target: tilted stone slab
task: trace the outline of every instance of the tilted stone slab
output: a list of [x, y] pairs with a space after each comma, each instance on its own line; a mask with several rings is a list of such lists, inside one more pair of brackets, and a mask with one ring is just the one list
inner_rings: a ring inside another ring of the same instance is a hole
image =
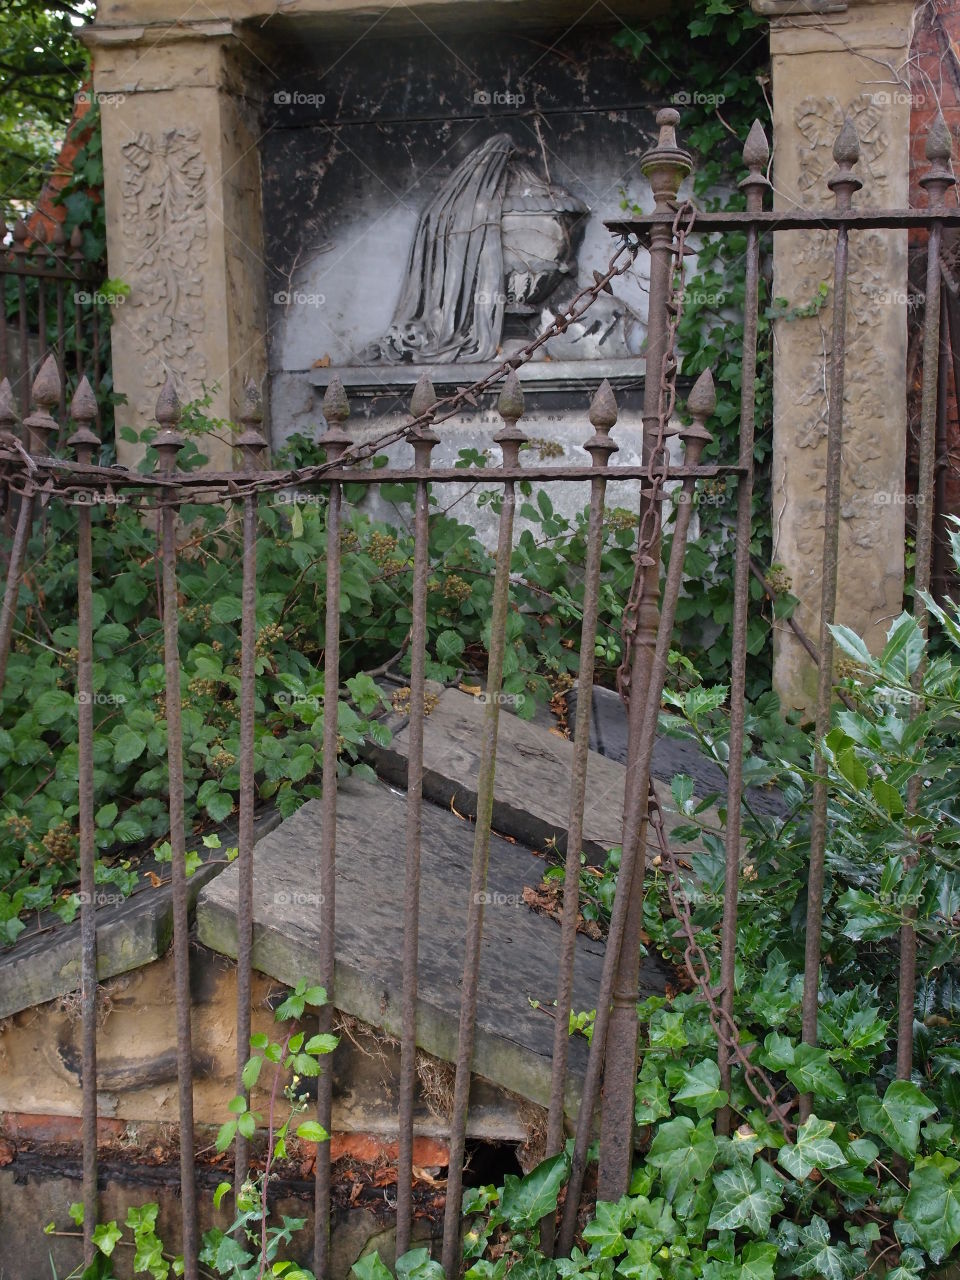
[[[503, 710], [499, 716], [493, 828], [538, 849], [554, 838], [566, 837], [574, 743], [548, 729]], [[472, 817], [476, 814], [476, 789], [484, 705], [479, 699], [455, 689], [446, 689], [424, 723], [424, 794], [437, 804]], [[582, 849], [593, 860], [602, 863], [609, 848], [620, 843], [626, 768], [621, 762], [589, 751]], [[370, 753], [379, 774], [401, 787], [406, 785], [410, 725], [401, 720], [390, 746], [372, 748]], [[663, 786], [660, 797], [668, 833], [681, 821], [673, 810], [669, 789]], [[657, 852], [651, 836], [648, 840], [648, 853]]]
[[[492, 1082], [543, 1106], [548, 1102], [554, 1021], [546, 1012], [531, 1007], [531, 999], [549, 1004], [555, 999], [561, 928], [554, 919], [535, 913], [523, 903], [523, 888], [539, 884], [546, 864], [528, 850], [495, 836], [491, 840], [473, 1071]], [[350, 778], [338, 791], [335, 1007], [397, 1037], [401, 1028], [405, 796], [387, 786]], [[447, 1061], [455, 1060], [474, 826], [448, 810], [426, 803], [423, 807], [418, 1046]], [[318, 955], [325, 905], [318, 899], [322, 803], [310, 800], [257, 846], [254, 857], [254, 967], [290, 986], [302, 978], [319, 982]], [[237, 940], [238, 868], [232, 866], [203, 889], [196, 907], [199, 940], [219, 952], [235, 957]], [[576, 1010], [596, 1008], [604, 945], [578, 934], [573, 1005]], [[581, 1038], [572, 1038], [567, 1108], [575, 1111], [588, 1046]], [[645, 959], [641, 973], [643, 993], [662, 992], [667, 974], [655, 959]]]

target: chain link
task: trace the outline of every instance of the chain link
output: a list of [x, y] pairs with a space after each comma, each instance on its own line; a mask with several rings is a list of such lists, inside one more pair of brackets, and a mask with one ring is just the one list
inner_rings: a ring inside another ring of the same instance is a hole
[[639, 608], [648, 569], [657, 567], [651, 554], [660, 532], [660, 511], [664, 485], [669, 475], [669, 452], [666, 442], [668, 426], [676, 403], [676, 378], [678, 363], [676, 352], [676, 333], [682, 316], [685, 284], [685, 240], [694, 228], [696, 210], [689, 201], [678, 205], [672, 226], [673, 260], [671, 296], [667, 304], [667, 320], [658, 389], [657, 437], [648, 460], [646, 479], [647, 484], [634, 559], [635, 572], [621, 621], [622, 659], [616, 675], [617, 687], [625, 708], [629, 706], [633, 657], [639, 623]]
[[779, 1124], [788, 1137], [792, 1136], [795, 1127], [789, 1119], [790, 1103], [779, 1102], [777, 1088], [767, 1073], [746, 1054], [741, 1045], [738, 1025], [724, 1009], [712, 984], [709, 962], [698, 940], [686, 888], [674, 853], [666, 836], [663, 814], [653, 781], [649, 780], [649, 822], [655, 833], [671, 911], [681, 927], [685, 938], [684, 965], [707, 1007], [708, 1016], [719, 1043], [725, 1047], [742, 1067], [746, 1085], [771, 1124]]

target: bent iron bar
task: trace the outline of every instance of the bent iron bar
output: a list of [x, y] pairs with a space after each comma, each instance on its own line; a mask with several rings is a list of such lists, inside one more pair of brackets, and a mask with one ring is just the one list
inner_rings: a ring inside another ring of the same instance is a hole
[[[429, 485], [425, 479], [417, 479], [415, 499], [413, 584], [411, 608], [410, 650], [411, 656], [409, 739], [407, 785], [403, 955], [402, 966], [401, 1056], [399, 1094], [396, 1254], [401, 1257], [409, 1248], [412, 1222], [413, 1146], [413, 1115], [416, 1080], [416, 1031], [417, 1017], [423, 762], [423, 725], [425, 713], [425, 684], [427, 585], [429, 574]], [[417, 469], [429, 469], [432, 451], [440, 439], [429, 426], [410, 431], [410, 439]], [[411, 399], [411, 412], [415, 420], [428, 413], [438, 397], [427, 374], [421, 375]]]
[[[477, 786], [477, 808], [463, 973], [456, 1070], [450, 1126], [450, 1150], [442, 1248], [442, 1264], [448, 1280], [456, 1280], [460, 1262], [460, 1215], [466, 1130], [476, 1018], [484, 908], [494, 796], [495, 765], [506, 634], [515, 507], [515, 480], [504, 479], [492, 604], [489, 654]], [[520, 445], [528, 439], [516, 424], [524, 411], [523, 395], [515, 370], [506, 379], [497, 406], [505, 425], [493, 438], [501, 446], [503, 469], [518, 467]]]
[[[752, 527], [754, 432], [760, 261], [759, 235], [755, 225], [748, 225], [746, 233], [743, 340], [739, 445], [740, 476], [737, 486], [737, 508], [730, 694], [730, 720], [725, 871], [721, 953], [721, 1002], [725, 1020], [732, 1024], [737, 930], [743, 767], [747, 635], [750, 583], [750, 547]], [[763, 172], [769, 159], [769, 145], [759, 121], [753, 123], [742, 153], [749, 174], [739, 184], [746, 194], [747, 212], [760, 212], [765, 189], [770, 185]], [[730, 1098], [732, 1049], [721, 1035], [718, 1040], [718, 1063], [722, 1088]], [[718, 1131], [730, 1135], [730, 1106], [724, 1106], [718, 1116]]]
[[[593, 689], [606, 480], [596, 476], [591, 482], [587, 544], [584, 569], [584, 592], [578, 684], [581, 694], [577, 709], [566, 841], [561, 940], [551, 1082], [545, 1153], [547, 1157], [558, 1154], [563, 1147], [564, 1107], [579, 900], [579, 883], [590, 730], [591, 697], [583, 692]], [[592, 399], [589, 416], [596, 433], [583, 445], [596, 468], [604, 465], [618, 448], [608, 435], [618, 419], [618, 409], [610, 384], [605, 379]], [[541, 1244], [549, 1256], [554, 1250], [555, 1222], [553, 1213], [541, 1223]]]
[[[78, 657], [77, 668], [81, 966], [82, 1065], [83, 1217], [84, 1262], [88, 1267], [94, 1260], [93, 1232], [98, 1221], [97, 1080], [96, 1028], [97, 1024], [97, 951], [95, 881], [95, 797], [93, 748], [94, 722], [92, 555], [91, 509], [88, 503], [78, 507], [77, 555], [78, 577]], [[78, 428], [68, 441], [81, 462], [89, 462], [100, 441], [91, 428], [97, 417], [97, 402], [87, 378], [81, 378], [69, 410]]]
[[[327, 998], [318, 1015], [319, 1034], [331, 1032], [334, 994], [336, 831], [337, 807], [340, 610], [340, 522], [342, 489], [339, 483], [331, 482], [328, 489], [323, 713], [322, 818], [320, 866], [321, 929], [320, 952], [320, 976]], [[317, 1144], [315, 1180], [314, 1265], [319, 1276], [329, 1276], [331, 1196], [331, 1166], [329, 1141]], [[328, 458], [337, 459], [351, 442], [343, 426], [351, 411], [340, 378], [333, 378], [323, 399], [323, 413], [328, 425], [319, 443], [325, 448]], [[328, 1134], [331, 1129], [332, 1099], [332, 1065], [319, 1076], [317, 1102], [318, 1122]]]
[[[925, 636], [929, 628], [926, 595], [930, 590], [934, 553], [934, 497], [936, 480], [937, 426], [939, 366], [947, 367], [941, 348], [941, 264], [942, 225], [938, 218], [929, 223], [924, 320], [920, 434], [918, 460], [914, 593], [914, 614]], [[897, 1077], [908, 1081], [912, 1076], [916, 993], [917, 939], [913, 922], [916, 908], [908, 907], [901, 930], [897, 1034]], [[945, 212], [945, 195], [956, 182], [950, 168], [952, 138], [941, 113], [931, 124], [924, 152], [932, 168], [919, 181], [927, 192], [931, 213]], [[917, 774], [908, 786], [908, 807], [915, 810], [922, 781]], [[918, 688], [924, 671], [922, 661], [913, 675], [914, 686]]]
[[[178, 507], [176, 497], [167, 497], [162, 501], [161, 512], [163, 620], [171, 862], [179, 1104], [182, 1235], [185, 1280], [198, 1280], [198, 1231], [195, 1168], [188, 900], [186, 878], [184, 812], [184, 775], [182, 741], [180, 667], [178, 640], [178, 623], [176, 523]], [[182, 410], [169, 374], [158, 398], [155, 417], [161, 429], [154, 441], [159, 469], [170, 479], [177, 477], [176, 459], [185, 442], [175, 429]]]
[[[249, 1093], [243, 1079], [244, 1067], [250, 1050], [253, 922], [253, 865], [255, 778], [254, 741], [255, 715], [256, 609], [256, 551], [258, 498], [255, 492], [246, 494], [242, 500], [242, 553], [240, 739], [240, 781], [238, 827], [237, 1009], [237, 1061], [236, 1092], [249, 1101]], [[261, 430], [262, 412], [259, 389], [252, 380], [246, 384], [244, 413], [240, 421], [244, 428], [237, 441], [244, 470], [252, 472], [258, 468], [266, 442]], [[234, 1194], [236, 1203], [247, 1175], [249, 1160], [249, 1142], [238, 1130], [236, 1136], [234, 1168]]]
[[[818, 1007], [827, 816], [827, 761], [818, 747], [830, 729], [833, 678], [833, 638], [831, 629], [836, 609], [841, 487], [848, 261], [848, 228], [838, 227], [834, 259], [834, 297], [829, 385], [820, 614], [819, 657], [815, 731], [814, 769], [805, 942], [805, 964], [802, 1003], [802, 1041], [815, 1046], [818, 1036]], [[828, 186], [834, 191], [838, 210], [849, 210], [853, 194], [863, 185], [851, 172], [860, 157], [860, 143], [851, 119], [846, 119], [832, 150], [838, 169], [828, 180]], [[805, 1122], [811, 1112], [812, 1099], [807, 1093], [800, 1098], [800, 1119]]]

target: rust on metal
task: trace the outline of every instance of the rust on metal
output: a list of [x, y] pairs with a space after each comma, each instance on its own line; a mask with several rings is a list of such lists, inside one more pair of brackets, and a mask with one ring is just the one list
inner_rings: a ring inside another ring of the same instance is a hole
[[[804, 984], [802, 1000], [802, 1035], [804, 1043], [817, 1044], [818, 1007], [827, 814], [827, 763], [819, 748], [830, 727], [831, 699], [833, 680], [833, 638], [831, 630], [836, 611], [842, 458], [848, 259], [848, 229], [842, 225], [837, 231], [834, 259], [832, 340], [830, 357], [820, 614], [819, 653], [815, 731], [814, 773], [806, 915]], [[859, 144], [852, 120], [846, 119], [834, 146], [834, 158], [838, 167], [828, 180], [839, 210], [849, 210], [853, 194], [863, 185], [851, 172], [859, 157]], [[800, 1107], [801, 1120], [808, 1119], [812, 1099], [803, 1094]]]
[[[178, 638], [177, 552], [176, 539], [177, 507], [175, 501], [165, 497], [160, 514], [162, 566], [162, 591], [168, 774], [177, 1045], [182, 1234], [185, 1280], [198, 1280], [197, 1250], [199, 1241], [194, 1154], [193, 1069], [189, 951], [189, 930], [184, 813], [184, 773], [181, 714], [180, 664]], [[177, 455], [185, 442], [176, 429], [182, 411], [172, 379], [168, 374], [158, 399], [155, 416], [161, 429], [154, 441], [159, 468], [169, 480], [177, 478]]]
[[[82, 1065], [81, 1073], [83, 1160], [82, 1182], [84, 1262], [88, 1267], [95, 1258], [93, 1231], [99, 1220], [97, 1178], [97, 945], [96, 941], [94, 731], [92, 544], [91, 511], [89, 504], [79, 504], [77, 518], [78, 619], [77, 666], [79, 845], [80, 877]], [[78, 428], [68, 441], [82, 463], [89, 463], [100, 441], [91, 428], [97, 416], [97, 404], [87, 377], [81, 378], [70, 405], [70, 413]]]
[[[591, 696], [594, 678], [606, 480], [598, 476], [591, 481], [587, 537], [584, 568], [584, 590], [578, 683], [581, 694], [578, 703], [570, 781], [570, 795], [566, 842], [560, 953], [550, 1095], [547, 1124], [546, 1156], [556, 1155], [562, 1148], [564, 1137], [564, 1106], [579, 901], [580, 863], [589, 748]], [[619, 415], [616, 400], [608, 381], [603, 381], [592, 399], [589, 416], [595, 434], [583, 445], [596, 468], [603, 467], [618, 447], [609, 437]], [[553, 1255], [555, 1229], [554, 1214], [543, 1221], [540, 1240], [546, 1254]]]
[[[416, 1084], [416, 1039], [417, 1019], [423, 767], [423, 729], [425, 710], [426, 619], [429, 570], [429, 486], [425, 479], [417, 479], [415, 497], [413, 578], [411, 608], [410, 649], [411, 654], [404, 882], [404, 922], [402, 976], [401, 1043], [397, 1193], [397, 1257], [409, 1250], [412, 1224], [413, 1158], [413, 1115]], [[428, 426], [421, 426], [410, 433], [416, 466], [429, 471], [430, 457], [440, 437]], [[426, 372], [419, 379], [410, 402], [413, 420], [424, 420], [437, 400], [435, 389]]]
[[[456, 1280], [460, 1263], [460, 1216], [466, 1127], [474, 1042], [485, 895], [493, 806], [497, 739], [506, 636], [515, 507], [515, 480], [504, 478], [492, 599], [489, 652], [478, 769], [475, 833], [466, 930], [454, 1092], [450, 1124], [450, 1159], [443, 1231], [442, 1264], [448, 1280]], [[516, 370], [510, 370], [497, 406], [505, 426], [493, 437], [501, 447], [504, 469], [519, 466], [519, 450], [526, 437], [517, 422], [523, 411], [523, 396]]]
[[[751, 576], [750, 561], [753, 503], [753, 469], [760, 263], [760, 247], [757, 227], [750, 225], [746, 233], [739, 448], [740, 475], [737, 485], [737, 511], [735, 541], [734, 594], [731, 646], [730, 721], [723, 913], [721, 940], [721, 998], [724, 1015], [732, 1024], [737, 930], [743, 767], [747, 634]], [[764, 194], [770, 185], [763, 173], [769, 158], [769, 145], [759, 121], [754, 121], [743, 149], [743, 158], [749, 172], [739, 185], [745, 192], [748, 213], [761, 210]], [[731, 1087], [732, 1048], [723, 1036], [718, 1034], [718, 1062], [722, 1088], [730, 1097]], [[729, 1135], [731, 1114], [727, 1105], [718, 1114], [718, 1131]]]

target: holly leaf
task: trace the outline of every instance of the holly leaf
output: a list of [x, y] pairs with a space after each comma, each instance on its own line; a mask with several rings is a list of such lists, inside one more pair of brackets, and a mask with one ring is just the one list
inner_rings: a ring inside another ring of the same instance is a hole
[[909, 1081], [897, 1081], [889, 1085], [882, 1100], [875, 1096], [865, 1095], [858, 1098], [858, 1111], [861, 1123], [865, 1129], [880, 1136], [898, 1154], [907, 1158], [913, 1157], [917, 1149], [920, 1122], [936, 1112], [936, 1108], [916, 1085]]
[[919, 1161], [910, 1176], [910, 1190], [902, 1210], [903, 1217], [915, 1230], [920, 1241], [935, 1265], [944, 1260], [960, 1242], [960, 1179], [949, 1179], [959, 1166], [955, 1161], [937, 1152], [933, 1157]]

